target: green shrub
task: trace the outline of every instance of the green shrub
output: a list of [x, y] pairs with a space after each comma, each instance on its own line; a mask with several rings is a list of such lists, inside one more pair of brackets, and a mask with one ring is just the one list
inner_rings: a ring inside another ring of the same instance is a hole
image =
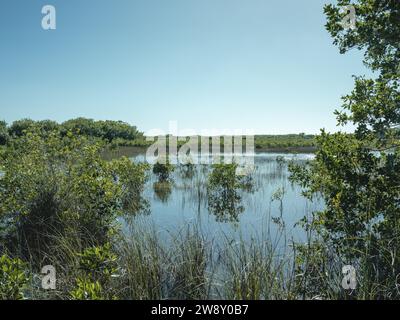
[[116, 299], [112, 282], [113, 278], [117, 277], [118, 269], [117, 256], [112, 251], [110, 242], [102, 246], [93, 247], [85, 249], [83, 253], [78, 254], [80, 275], [76, 278], [76, 287], [70, 292], [71, 298], [79, 300], [93, 300]]
[[169, 157], [160, 157], [157, 161], [153, 166], [153, 173], [158, 176], [159, 181], [168, 181], [172, 178], [170, 177], [175, 168], [169, 161]]
[[216, 217], [218, 221], [231, 221], [235, 222], [238, 221], [238, 215], [244, 211], [244, 207], [242, 204], [242, 198], [240, 191], [243, 186], [241, 182], [241, 177], [238, 176], [236, 172], [238, 165], [236, 164], [217, 164], [213, 166], [213, 170], [209, 176], [207, 188], [208, 198], [208, 208]]
[[26, 265], [19, 259], [11, 259], [6, 255], [2, 255], [0, 258], [0, 300], [17, 300], [24, 299], [23, 290], [29, 282], [29, 278], [26, 271]]
[[45, 136], [33, 130], [19, 139], [14, 139], [4, 155], [0, 164], [4, 169], [4, 175], [0, 181], [0, 223], [5, 227], [7, 236], [13, 239], [12, 243], [21, 249], [32, 252], [37, 247], [45, 251], [51, 246], [54, 235], [63, 236], [68, 234], [79, 239], [83, 247], [96, 243], [101, 244], [106, 242], [115, 225], [117, 216], [127, 213], [136, 213], [147, 207], [145, 201], [141, 196], [146, 178], [146, 166], [134, 163], [125, 158], [107, 162], [101, 158], [101, 145], [90, 141], [84, 137], [71, 134], [61, 138], [57, 132], [52, 132]]
[[0, 146], [3, 145], [5, 145], [9, 140], [9, 136], [7, 127], [7, 123], [3, 121], [0, 121]]
[[103, 290], [102, 287], [98, 281], [94, 282], [88, 279], [77, 279], [77, 287], [73, 290], [71, 292], [71, 298], [74, 300], [107, 300], [104, 296]]

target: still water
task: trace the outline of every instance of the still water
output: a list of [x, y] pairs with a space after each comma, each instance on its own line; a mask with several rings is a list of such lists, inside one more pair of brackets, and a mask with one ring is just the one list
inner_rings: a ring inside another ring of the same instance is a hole
[[[151, 225], [161, 236], [181, 231], [191, 225], [195, 225], [203, 234], [217, 241], [223, 237], [249, 239], [265, 237], [266, 233], [271, 238], [278, 238], [283, 231], [288, 239], [299, 241], [305, 240], [305, 234], [301, 227], [295, 227], [296, 223], [306, 215], [322, 207], [321, 201], [309, 201], [302, 196], [300, 188], [289, 181], [288, 162], [293, 161], [300, 163], [314, 158], [313, 154], [297, 154], [257, 153], [255, 157], [255, 170], [252, 176], [253, 186], [252, 190], [240, 190], [240, 203], [241, 209], [235, 217], [224, 216], [209, 210], [209, 203], [207, 195], [207, 180], [212, 169], [211, 166], [203, 165], [196, 166], [193, 174], [188, 176], [179, 165], [172, 175], [172, 182], [167, 186], [159, 186], [157, 178], [152, 172], [146, 185], [145, 196], [150, 205], [150, 214], [135, 217], [140, 221]], [[131, 159], [137, 161], [144, 161], [144, 155], [137, 155]]]

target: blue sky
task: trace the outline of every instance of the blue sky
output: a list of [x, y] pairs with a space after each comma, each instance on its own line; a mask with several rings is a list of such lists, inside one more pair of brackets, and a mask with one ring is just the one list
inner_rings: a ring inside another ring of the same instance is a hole
[[[64, 120], [81, 116], [96, 119], [124, 120], [144, 131], [155, 128], [167, 129], [169, 121], [178, 121], [178, 129], [252, 129], [257, 133], [279, 134], [304, 132], [316, 133], [323, 127], [334, 132], [336, 123], [332, 112], [341, 105], [340, 97], [353, 88], [353, 76], [368, 73], [361, 62], [362, 54], [356, 50], [341, 56], [324, 27], [323, 0], [291, 0], [281, 1], [257, 0], [1, 0], [0, 7], [0, 118], [9, 122], [22, 118]], [[45, 31], [41, 28], [41, 8], [47, 4], [54, 5], [57, 11], [57, 30]]]

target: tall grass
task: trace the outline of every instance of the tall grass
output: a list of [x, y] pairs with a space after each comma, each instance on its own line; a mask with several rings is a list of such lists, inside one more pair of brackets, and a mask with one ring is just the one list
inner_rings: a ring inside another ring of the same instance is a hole
[[[129, 236], [120, 236], [113, 244], [113, 251], [117, 257], [118, 271], [103, 288], [102, 297], [107, 300], [111, 297], [126, 300], [148, 300], [181, 299], [200, 300], [204, 299], [257, 300], [359, 299], [396, 298], [397, 279], [378, 280], [379, 271], [365, 261], [354, 262], [357, 272], [357, 289], [347, 291], [342, 288], [342, 267], [350, 263], [333, 252], [321, 241], [311, 238], [302, 244], [291, 243], [287, 246], [281, 246], [268, 237], [268, 233], [247, 240], [241, 237], [235, 240], [226, 234], [215, 245], [214, 240], [203, 235], [196, 223], [174, 234], [156, 232], [153, 227], [142, 223], [135, 223], [128, 232]], [[60, 237], [54, 240], [54, 247], [51, 252], [42, 256], [41, 265], [55, 265], [57, 272], [57, 290], [46, 291], [42, 289], [37, 259], [30, 263], [32, 276], [30, 285], [24, 294], [27, 299], [71, 299], [71, 291], [76, 287], [77, 279], [82, 276], [82, 271], [79, 267], [79, 252], [82, 248], [77, 237]]]
[[[176, 233], [157, 233], [152, 226], [136, 222], [131, 225], [126, 235], [121, 235], [113, 245], [113, 249], [118, 258], [118, 272], [104, 292], [104, 297], [114, 296], [119, 299], [134, 300], [188, 299], [192, 300], [213, 299], [287, 299], [292, 297], [290, 290], [292, 263], [294, 259], [287, 259], [287, 256], [279, 256], [277, 248], [272, 248], [271, 241], [257, 239], [248, 242], [242, 239], [233, 242], [226, 234], [221, 245], [215, 246], [212, 240], [202, 234], [197, 224], [191, 225]], [[43, 263], [54, 265], [57, 270], [57, 291], [45, 291], [40, 288], [40, 279], [37, 267], [32, 263], [33, 282], [27, 296], [32, 299], [71, 299], [70, 293], [76, 284], [76, 280], [81, 274], [77, 253], [82, 249], [77, 237], [60, 237], [55, 240], [55, 247], [51, 254], [45, 255], [42, 259]]]

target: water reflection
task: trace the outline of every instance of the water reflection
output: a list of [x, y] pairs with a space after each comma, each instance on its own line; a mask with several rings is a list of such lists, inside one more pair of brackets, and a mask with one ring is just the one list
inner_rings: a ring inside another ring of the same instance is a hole
[[244, 191], [253, 193], [254, 189], [252, 174], [240, 175], [237, 174], [238, 165], [234, 164], [221, 164], [214, 166], [208, 180], [208, 211], [215, 216], [218, 222], [239, 222], [239, 216], [245, 209], [243, 203], [242, 194]]
[[239, 222], [239, 215], [244, 212], [245, 209], [242, 202], [242, 196], [237, 188], [223, 188], [219, 187], [208, 194], [208, 209], [211, 214], [215, 215], [217, 222]]
[[[271, 228], [271, 232], [279, 232], [279, 225], [273, 223], [270, 227], [266, 225], [273, 218], [279, 218], [286, 226], [286, 230], [291, 233], [302, 234], [301, 228], [294, 227], [297, 222], [307, 214], [315, 210], [320, 210], [322, 206], [320, 202], [312, 202], [302, 197], [300, 188], [291, 184], [289, 180], [288, 162], [292, 160], [299, 163], [312, 159], [313, 155], [275, 154], [256, 154], [255, 159], [255, 170], [253, 174], [242, 179], [240, 186], [232, 184], [215, 186], [212, 191], [208, 188], [209, 180], [213, 167], [206, 165], [177, 166], [171, 176], [172, 182], [167, 184], [160, 183], [157, 176], [152, 173], [146, 188], [145, 195], [151, 202], [151, 215], [143, 218], [153, 224], [156, 229], [170, 231], [179, 230], [191, 223], [199, 224], [205, 233], [215, 236], [220, 233], [233, 232], [244, 237], [250, 236], [256, 232], [260, 234], [269, 228]], [[140, 156], [134, 159], [144, 161], [144, 157]], [[279, 194], [284, 189], [284, 198]]]
[[164, 203], [167, 203], [171, 195], [172, 191], [172, 186], [171, 182], [167, 181], [158, 181], [154, 183], [153, 186], [154, 193], [157, 199]]
[[182, 179], [193, 179], [194, 176], [196, 172], [195, 165], [191, 163], [187, 163], [185, 164], [180, 164], [179, 167], [179, 171], [181, 175]]

